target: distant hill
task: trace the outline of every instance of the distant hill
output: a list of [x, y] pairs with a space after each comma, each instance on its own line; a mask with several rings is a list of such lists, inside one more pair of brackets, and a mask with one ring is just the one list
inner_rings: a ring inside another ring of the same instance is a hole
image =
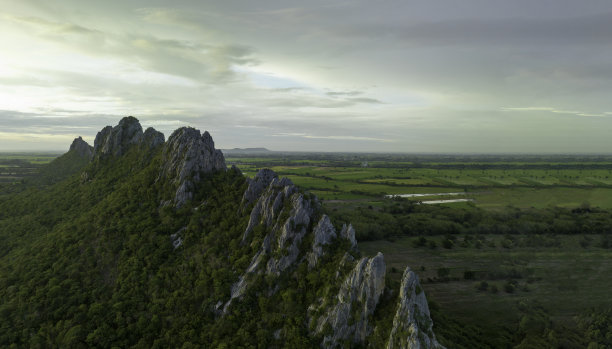
[[269, 150], [266, 148], [261, 147], [257, 148], [241, 148], [225, 149], [221, 149], [221, 151], [225, 154], [252, 154], [265, 153], [269, 153], [273, 152]]

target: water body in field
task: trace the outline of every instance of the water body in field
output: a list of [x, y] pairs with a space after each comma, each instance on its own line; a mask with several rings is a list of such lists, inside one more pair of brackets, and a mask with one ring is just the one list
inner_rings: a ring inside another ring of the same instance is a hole
[[472, 199], [451, 199], [447, 200], [435, 200], [421, 201], [422, 204], [440, 204], [447, 203], [466, 202], [470, 202], [475, 201]]
[[450, 192], [448, 193], [423, 193], [415, 194], [417, 193], [409, 194], [399, 194], [385, 195], [385, 197], [389, 198], [398, 197], [409, 198], [418, 197], [439, 196], [449, 196], [466, 195], [466, 193], [464, 192]]

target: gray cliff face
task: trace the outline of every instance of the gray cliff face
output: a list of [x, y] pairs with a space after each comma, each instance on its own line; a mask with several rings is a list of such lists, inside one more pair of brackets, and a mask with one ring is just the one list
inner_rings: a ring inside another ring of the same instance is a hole
[[[279, 276], [279, 274], [291, 266], [297, 259], [300, 252], [299, 245], [306, 234], [313, 214], [313, 208], [310, 201], [305, 199], [301, 193], [296, 193], [291, 196], [290, 201], [291, 209], [289, 216], [280, 229], [280, 235], [267, 252], [268, 253], [275, 251], [282, 253], [281, 257], [271, 257], [266, 266], [266, 274]], [[270, 238], [277, 236], [276, 232], [274, 235], [269, 234]]]
[[351, 248], [355, 249], [357, 246], [357, 241], [355, 237], [355, 231], [351, 223], [347, 226], [345, 225], [344, 224], [340, 233], [341, 238], [348, 240], [351, 244]]
[[232, 287], [230, 300], [225, 304], [223, 310], [224, 314], [234, 298], [242, 296], [249, 286], [248, 279], [252, 274], [261, 274], [278, 276], [297, 262], [301, 251], [299, 247], [304, 237], [309, 231], [314, 212], [318, 202], [307, 199], [301, 194], [289, 179], [285, 178], [279, 179], [271, 170], [262, 170], [256, 177], [262, 178], [261, 182], [271, 180], [266, 188], [261, 193], [251, 212], [249, 223], [243, 235], [243, 243], [247, 242], [254, 227], [261, 224], [268, 229], [268, 233], [265, 237], [258, 252], [253, 257], [248, 267]]
[[323, 245], [327, 245], [333, 243], [331, 242], [337, 238], [336, 233], [334, 228], [328, 216], [324, 214], [313, 231], [314, 235], [314, 240], [312, 246], [312, 251], [308, 255], [308, 261], [310, 269], [314, 268], [318, 263], [319, 259], [323, 254]]
[[75, 152], [80, 156], [84, 158], [90, 159], [92, 157], [93, 153], [93, 147], [83, 140], [82, 137], [79, 137], [75, 139], [74, 140], [70, 147], [69, 151], [73, 151]]
[[242, 207], [247, 206], [251, 204], [257, 200], [262, 193], [270, 184], [274, 179], [278, 179], [277, 174], [273, 171], [269, 169], [262, 169], [257, 173], [253, 179], [249, 178], [247, 180], [248, 185], [247, 189], [244, 194], [242, 200]]
[[331, 329], [331, 333], [324, 336], [322, 346], [328, 348], [336, 347], [341, 342], [348, 339], [354, 343], [363, 343], [372, 330], [368, 320], [375, 310], [385, 286], [385, 276], [386, 268], [383, 255], [379, 252], [375, 257], [360, 259], [341, 285], [335, 305], [316, 320], [316, 328], [315, 333], [323, 333], [328, 325]]
[[[242, 242], [245, 243], [248, 238], [250, 233], [254, 227], [261, 223], [267, 228], [272, 226], [282, 209], [284, 204], [297, 189], [288, 178], [279, 179], [274, 173], [274, 177], [269, 181], [265, 190], [259, 190], [259, 198], [256, 203], [251, 212], [249, 222], [243, 235]], [[249, 187], [245, 192], [245, 196], [249, 191], [251, 184], [258, 187], [264, 180], [256, 182], [254, 181], [249, 181]], [[267, 170], [259, 170], [260, 173]], [[260, 175], [257, 173], [256, 178]], [[243, 198], [243, 203], [245, 202]]]
[[163, 133], [160, 132], [151, 127], [150, 127], [145, 130], [143, 137], [143, 144], [147, 146], [147, 147], [151, 149], [163, 144], [165, 142], [165, 138], [163, 134]]
[[438, 343], [433, 332], [433, 323], [431, 319], [427, 301], [424, 292], [421, 288], [417, 275], [408, 268], [406, 268], [401, 282], [399, 299], [387, 347], [387, 349], [393, 349], [398, 348], [405, 349], [428, 348], [445, 348]]
[[[318, 216], [319, 204], [317, 200], [303, 195], [287, 177], [280, 179], [272, 170], [262, 170], [252, 179], [247, 179], [248, 187], [243, 195], [241, 211], [251, 207], [250, 218], [241, 242], [258, 248], [252, 257], [249, 265], [232, 286], [229, 300], [220, 300], [215, 307], [217, 315], [224, 316], [233, 302], [240, 302], [243, 295], [249, 291], [254, 279], [259, 276], [274, 277], [289, 275], [304, 262], [310, 270], [321, 267], [326, 263], [337, 263], [335, 277], [340, 288], [332, 294], [322, 297], [306, 309], [311, 334], [322, 338], [321, 347], [328, 348], [341, 347], [347, 342], [357, 345], [366, 345], [367, 338], [373, 331], [372, 317], [385, 290], [385, 280], [386, 268], [383, 255], [379, 253], [371, 258], [354, 259], [353, 255], [358, 255], [355, 231], [351, 225], [344, 225], [338, 233], [327, 215]], [[389, 348], [441, 348], [432, 332], [432, 323], [424, 294], [420, 288], [416, 275], [407, 269], [403, 279], [391, 333], [387, 341]], [[342, 258], [324, 259], [326, 247], [332, 245], [338, 238], [350, 242]], [[259, 225], [266, 234], [255, 246], [252, 231]], [[256, 291], [269, 295], [279, 291], [278, 286]], [[336, 289], [337, 285], [329, 285], [330, 289]], [[281, 338], [281, 332], [276, 331], [277, 337]], [[303, 241], [312, 241], [307, 246]]]
[[131, 116], [122, 118], [116, 127], [107, 126], [100, 131], [96, 136], [94, 144], [93, 156], [97, 158], [103, 157], [109, 155], [116, 156], [120, 156], [126, 152], [129, 146], [142, 143], [143, 135], [142, 128], [138, 120]]
[[170, 179], [177, 187], [174, 200], [176, 206], [180, 207], [193, 198], [193, 191], [195, 187], [195, 183], [199, 182], [201, 178], [201, 174], [216, 171], [226, 170], [225, 160], [221, 151], [215, 149], [213, 140], [209, 133], [200, 134], [199, 130], [189, 127], [182, 127], [173, 132], [165, 145], [162, 156], [163, 165], [160, 174], [160, 178]]

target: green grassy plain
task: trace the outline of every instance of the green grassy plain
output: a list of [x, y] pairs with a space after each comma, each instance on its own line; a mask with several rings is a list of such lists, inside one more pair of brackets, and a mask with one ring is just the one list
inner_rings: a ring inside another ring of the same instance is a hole
[[[441, 334], [460, 334], [464, 325], [481, 332], [481, 337], [492, 339], [491, 347], [508, 347], [515, 334], [526, 315], [525, 309], [544, 309], [555, 331], [561, 331], [575, 344], [581, 342], [576, 317], [593, 310], [612, 307], [611, 289], [612, 249], [603, 247], [602, 236], [584, 231], [583, 235], [532, 235], [524, 233], [513, 235], [464, 235], [453, 232], [446, 235], [424, 236], [387, 236], [391, 240], [359, 241], [359, 250], [369, 256], [383, 251], [390, 279], [398, 283], [407, 264], [418, 273], [429, 301], [436, 303], [447, 318], [440, 320]], [[408, 161], [400, 156], [379, 160], [370, 154], [367, 167], [361, 167], [366, 160], [357, 156], [323, 156], [315, 161], [304, 161], [297, 156], [270, 159], [274, 156], [257, 158], [227, 158], [227, 162], [236, 164], [248, 176], [253, 176], [259, 168], [269, 167], [282, 176], [288, 177], [297, 185], [316, 194], [328, 211], [345, 216], [344, 212], [354, 212], [358, 215], [390, 215], [384, 208], [394, 204], [385, 194], [463, 193], [463, 195], [434, 195], [408, 198], [415, 201], [466, 198], [473, 202], [444, 203], [457, 211], [477, 213], [481, 208], [492, 214], [510, 214], [518, 209], [548, 218], [542, 222], [533, 221], [528, 224], [543, 223], [554, 229], [552, 212], [572, 212], [598, 207], [605, 210], [612, 210], [612, 158], [555, 157], [543, 159], [515, 157], [497, 159], [493, 156], [460, 158], [447, 157], [443, 161], [434, 157], [422, 157], [415, 161]], [[375, 221], [360, 221], [360, 230], [371, 229], [368, 240], [384, 227], [384, 220]], [[449, 236], [455, 239], [452, 248], [443, 248]], [[414, 241], [424, 237], [428, 242], [418, 246]], [[436, 223], [433, 213], [426, 216], [432, 224]], [[572, 219], [590, 219], [588, 214], [580, 218], [578, 213]], [[399, 218], [395, 224], [408, 224]], [[410, 216], [418, 220], [418, 213]], [[455, 322], [458, 327], [451, 329]]]
[[0, 153], [0, 183], [11, 183], [16, 182], [24, 178], [33, 176], [38, 172], [41, 166], [49, 163], [60, 155], [59, 153], [24, 153]]
[[[596, 235], [586, 236], [590, 246], [582, 247], [579, 242], [586, 237], [562, 235], [541, 238], [559, 245], [546, 247], [515, 246], [508, 248], [501, 247], [506, 237], [498, 235], [478, 236], [483, 245], [477, 249], [472, 241], [462, 248], [462, 237], [452, 249], [440, 248], [440, 236], [426, 237], [427, 240], [438, 241], [438, 248], [432, 249], [426, 246], [416, 248], [413, 244], [416, 238], [402, 238], [392, 242], [384, 240], [358, 243], [360, 250], [366, 255], [372, 255], [380, 251], [384, 254], [386, 262], [393, 278], [400, 279], [403, 268], [408, 264], [419, 276], [428, 299], [437, 303], [444, 309], [466, 323], [481, 327], [494, 326], [514, 326], [520, 319], [518, 305], [521, 301], [539, 304], [549, 311], [552, 320], [571, 327], [576, 316], [593, 307], [599, 308], [612, 306], [610, 295], [612, 283], [609, 273], [612, 268], [612, 250], [595, 247], [601, 237]], [[443, 281], [438, 274], [440, 268], [449, 269], [448, 281]], [[516, 283], [513, 292], [506, 292], [505, 287], [510, 280]], [[483, 281], [489, 285], [484, 291], [477, 289]], [[473, 272], [473, 279], [464, 279], [466, 271]], [[493, 286], [497, 287], [497, 293], [492, 290]], [[519, 241], [527, 237], [518, 237]], [[494, 319], [496, 323], [487, 323]]]
[[[253, 176], [258, 169], [266, 167], [275, 171], [281, 176], [289, 177], [296, 185], [311, 191], [324, 200], [382, 200], [383, 195], [420, 193], [466, 192], [466, 198], [473, 199], [477, 206], [490, 209], [502, 208], [510, 205], [521, 208], [554, 206], [577, 207], [586, 203], [603, 208], [612, 208], [612, 161], [582, 162], [577, 158], [559, 162], [527, 162], [518, 160], [513, 162], [503, 161], [496, 162], [491, 159], [477, 163], [473, 158], [468, 162], [421, 162], [417, 164], [407, 161], [382, 160], [368, 161], [368, 167], [362, 167], [363, 160], [346, 160], [340, 157], [320, 160], [279, 157], [272, 156], [252, 158], [246, 157], [227, 157], [228, 163], [235, 164], [248, 176]], [[420, 197], [419, 200], [430, 200], [434, 197]]]

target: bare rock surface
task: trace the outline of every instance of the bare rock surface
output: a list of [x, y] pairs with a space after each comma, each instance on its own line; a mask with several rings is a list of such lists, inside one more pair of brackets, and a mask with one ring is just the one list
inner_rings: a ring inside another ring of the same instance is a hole
[[88, 159], [92, 157], [93, 153], [93, 147], [88, 144], [87, 142], [82, 139], [82, 137], [77, 137], [79, 138], [75, 138], [69, 149], [69, 151], [73, 151], [75, 152], [80, 156]]
[[203, 173], [226, 170], [225, 160], [221, 151], [215, 149], [213, 139], [206, 130], [202, 135], [199, 130], [189, 127], [182, 127], [173, 132], [164, 147], [162, 158], [162, 168], [160, 174], [160, 178], [166, 178], [173, 182], [177, 188], [174, 199], [175, 207], [180, 207], [188, 201], [192, 199], [195, 187], [195, 183], [199, 182]]
[[312, 246], [312, 251], [308, 255], [309, 268], [314, 268], [317, 264], [319, 259], [323, 254], [323, 245], [327, 245], [331, 243], [337, 236], [334, 228], [328, 216], [324, 214], [313, 231], [314, 235], [314, 240]]
[[337, 303], [315, 321], [317, 321], [315, 333], [323, 333], [326, 327], [331, 328], [331, 333], [324, 336], [322, 346], [331, 348], [335, 347], [344, 340], [348, 340], [356, 344], [363, 344], [366, 338], [372, 330], [368, 320], [375, 310], [385, 286], [385, 276], [386, 268], [383, 255], [379, 252], [375, 257], [360, 259], [341, 285], [337, 298]]
[[[309, 327], [312, 335], [322, 338], [321, 347], [328, 348], [342, 347], [348, 343], [352, 346], [362, 346], [367, 344], [367, 337], [372, 334], [374, 325], [372, 317], [385, 290], [386, 267], [382, 253], [370, 258], [366, 257], [358, 259], [357, 243], [352, 225], [343, 225], [341, 230], [337, 233], [330, 218], [325, 214], [318, 216], [319, 204], [316, 199], [301, 193], [288, 178], [279, 178], [272, 170], [261, 170], [252, 180], [248, 180], [248, 187], [243, 195], [241, 209], [251, 208], [249, 221], [242, 238], [242, 244], [253, 243], [253, 230], [258, 226], [266, 232], [248, 266], [232, 286], [229, 300], [217, 303], [215, 309], [218, 315], [224, 316], [233, 302], [238, 302], [248, 292], [255, 277], [262, 276], [269, 278], [292, 275], [294, 268], [303, 263], [308, 263], [308, 269], [317, 272], [316, 268], [326, 267], [322, 261], [334, 263], [336, 282], [341, 286], [332, 293], [321, 297], [307, 309]], [[398, 302], [394, 316], [393, 327], [387, 340], [387, 348], [443, 348], [437, 341], [432, 330], [432, 323], [424, 293], [420, 287], [417, 276], [407, 268], [403, 278]], [[340, 258], [330, 261], [323, 259], [327, 245], [332, 245], [336, 239], [346, 240], [351, 244]], [[278, 287], [258, 291], [270, 295], [279, 291]], [[306, 239], [313, 243], [303, 244]]]
[[[260, 223], [267, 227], [271, 227], [275, 222], [284, 204], [297, 189], [288, 178], [284, 178], [280, 179], [274, 174], [264, 190], [259, 190], [259, 198], [251, 211], [249, 222], [243, 235], [242, 242], [246, 242], [247, 238], [254, 227]], [[264, 183], [268, 180], [262, 180], [258, 183]], [[247, 192], [250, 190], [247, 187]], [[270, 169], [269, 171], [273, 173]], [[250, 183], [249, 188], [251, 187]], [[244, 203], [244, 195], [243, 200]]]
[[[234, 298], [242, 296], [249, 286], [248, 279], [251, 274], [261, 274], [278, 276], [284, 271], [297, 262], [300, 254], [300, 244], [305, 235], [309, 232], [311, 222], [314, 211], [313, 202], [302, 195], [288, 178], [279, 179], [277, 175], [271, 170], [265, 170], [258, 173], [260, 179], [249, 182], [249, 186], [242, 200], [249, 200], [251, 194], [259, 192], [259, 196], [251, 212], [249, 222], [243, 236], [242, 243], [249, 241], [250, 233], [254, 227], [261, 224], [268, 230], [259, 250], [253, 257], [244, 273], [232, 287], [230, 300], [225, 304], [223, 312], [224, 314]], [[264, 183], [268, 183], [267, 187], [263, 190], [259, 188]]]
[[400, 289], [399, 299], [387, 347], [387, 349], [393, 349], [398, 348], [402, 349], [425, 348], [445, 348], [437, 342], [433, 329], [433, 322], [431, 319], [427, 301], [425, 294], [420, 285], [417, 275], [407, 267], [402, 278]]
[[143, 130], [138, 120], [132, 116], [128, 116], [121, 119], [118, 125], [114, 127], [107, 126], [97, 133], [94, 143], [93, 157], [103, 157], [108, 155], [117, 156], [124, 154], [131, 145], [140, 144], [143, 138]]
[[[283, 271], [296, 262], [300, 252], [299, 245], [306, 234], [310, 223], [313, 212], [310, 201], [305, 199], [301, 193], [296, 193], [291, 196], [291, 210], [289, 216], [280, 229], [280, 235], [276, 242], [276, 246], [271, 246], [283, 255], [277, 259], [273, 257], [269, 259], [266, 268], [266, 273], [269, 275], [273, 274], [277, 276]], [[273, 231], [271, 234], [277, 235]]]
[[247, 206], [251, 204], [257, 200], [262, 193], [269, 185], [273, 180], [278, 178], [277, 174], [273, 171], [269, 169], [260, 169], [253, 179], [247, 178], [248, 187], [244, 194], [243, 193], [242, 204], [243, 206]]
[[352, 225], [350, 223], [348, 226], [344, 224], [340, 233], [340, 237], [344, 239], [349, 240], [351, 244], [351, 248], [355, 249], [357, 246], [357, 241], [355, 237], [355, 231]]
[[162, 145], [165, 141], [165, 139], [164, 134], [158, 131], [151, 127], [150, 127], [145, 130], [143, 137], [143, 144], [144, 144], [149, 148], [155, 148], [160, 145]]

